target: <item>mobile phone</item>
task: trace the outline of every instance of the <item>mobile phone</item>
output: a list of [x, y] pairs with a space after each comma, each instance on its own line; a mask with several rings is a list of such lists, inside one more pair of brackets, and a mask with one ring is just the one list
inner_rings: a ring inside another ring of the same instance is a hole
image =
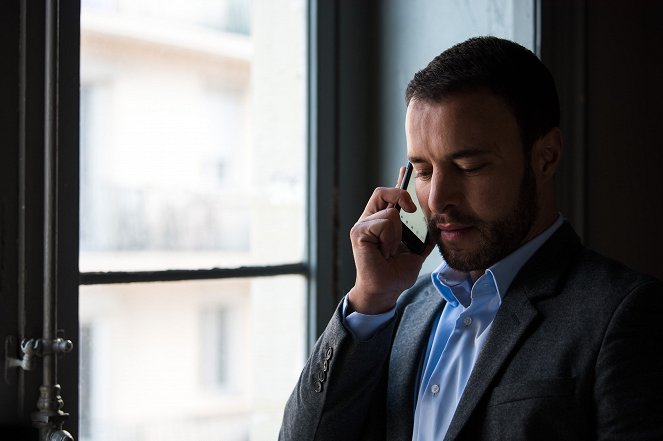
[[397, 206], [402, 224], [402, 237], [401, 241], [414, 253], [421, 254], [424, 250], [428, 241], [428, 230], [427, 223], [416, 194], [415, 187], [415, 180], [413, 176], [413, 168], [412, 164], [408, 162], [405, 174], [401, 183], [401, 189], [407, 190], [416, 206], [416, 212], [409, 213]]

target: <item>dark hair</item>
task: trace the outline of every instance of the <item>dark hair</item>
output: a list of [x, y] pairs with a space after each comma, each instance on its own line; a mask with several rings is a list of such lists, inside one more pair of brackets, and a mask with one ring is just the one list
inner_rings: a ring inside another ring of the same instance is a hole
[[552, 75], [539, 59], [529, 50], [514, 42], [494, 37], [475, 37], [453, 46], [436, 57], [423, 69], [415, 74], [406, 89], [406, 105], [413, 99], [437, 102], [455, 93], [487, 89], [503, 99], [510, 108], [519, 126], [525, 150], [529, 152], [534, 142], [553, 128], [559, 126], [560, 115], [559, 100]]

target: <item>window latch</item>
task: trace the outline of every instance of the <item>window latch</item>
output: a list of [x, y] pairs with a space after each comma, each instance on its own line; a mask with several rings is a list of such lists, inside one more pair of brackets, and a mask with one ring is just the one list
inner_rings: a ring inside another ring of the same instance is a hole
[[11, 368], [20, 368], [26, 371], [31, 371], [34, 367], [34, 360], [36, 356], [40, 357], [51, 354], [68, 353], [73, 349], [73, 343], [69, 340], [59, 337], [52, 340], [38, 339], [23, 339], [20, 344], [20, 353], [18, 358], [15, 356], [19, 351], [16, 337], [12, 335], [5, 338], [5, 380], [9, 385], [9, 372]]

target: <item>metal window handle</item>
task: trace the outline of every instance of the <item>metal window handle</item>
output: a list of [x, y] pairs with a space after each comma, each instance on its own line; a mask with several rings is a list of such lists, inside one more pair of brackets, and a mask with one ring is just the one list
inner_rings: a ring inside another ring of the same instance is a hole
[[[52, 354], [66, 353], [70, 352], [73, 348], [73, 344], [70, 340], [66, 340], [59, 337], [49, 341], [44, 339], [40, 339], [36, 340], [35, 345], [36, 355], [41, 356]], [[23, 347], [23, 341], [22, 343], [22, 349]]]
[[19, 359], [14, 356], [17, 352], [16, 343], [16, 338], [13, 336], [8, 336], [5, 340], [5, 379], [9, 384], [8, 377], [8, 372], [9, 368], [17, 367], [30, 372], [34, 367], [34, 357], [37, 356], [41, 357], [45, 355], [71, 352], [73, 349], [73, 342], [59, 337], [50, 341], [43, 339], [22, 339], [20, 346], [21, 355]]
[[[27, 371], [33, 370], [35, 357], [53, 356], [62, 353], [70, 352], [73, 348], [73, 342], [60, 337], [51, 340], [43, 339], [22, 339], [20, 346], [21, 355], [17, 359], [14, 355], [18, 352], [15, 336], [8, 336], [5, 340], [5, 381], [10, 384], [9, 375], [10, 368], [20, 368]], [[74, 441], [73, 436], [61, 427], [69, 415], [61, 411], [63, 404], [60, 394], [60, 385], [53, 386], [43, 386], [39, 389], [41, 394], [38, 404], [39, 411], [33, 414], [33, 421], [40, 429], [40, 439], [44, 441]]]
[[57, 430], [47, 434], [47, 437], [46, 437], [48, 441], [74, 441], [73, 437], [68, 431], [64, 430]]
[[15, 336], [8, 336], [5, 340], [5, 382], [9, 385], [9, 369], [17, 367], [30, 372], [34, 367], [34, 355], [36, 352], [36, 341], [33, 339], [27, 340], [25, 339], [21, 342], [20, 349], [22, 353], [17, 359], [15, 356], [18, 350]]
[[66, 430], [59, 429], [46, 432], [43, 438], [47, 441], [74, 441], [73, 436]]

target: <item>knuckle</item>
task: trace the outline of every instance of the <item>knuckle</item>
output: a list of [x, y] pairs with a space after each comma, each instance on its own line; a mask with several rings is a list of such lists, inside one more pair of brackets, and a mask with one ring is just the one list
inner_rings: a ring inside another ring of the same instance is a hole
[[384, 188], [382, 187], [378, 187], [374, 189], [372, 194], [372, 198], [381, 198], [384, 192]]

